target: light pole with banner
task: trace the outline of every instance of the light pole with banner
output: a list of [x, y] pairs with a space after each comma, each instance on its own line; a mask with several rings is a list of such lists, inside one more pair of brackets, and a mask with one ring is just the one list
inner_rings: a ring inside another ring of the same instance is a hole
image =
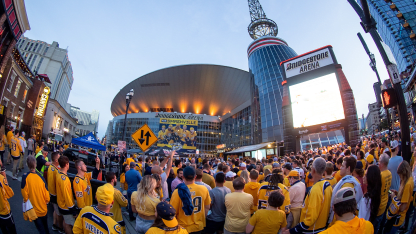
[[362, 9], [358, 4], [356, 0], [347, 0], [354, 9], [362, 21], [361, 25], [366, 33], [370, 33], [379, 51], [384, 63], [387, 68], [390, 78], [392, 84], [396, 92], [397, 104], [400, 122], [400, 126], [401, 130], [400, 132], [401, 136], [402, 155], [403, 159], [409, 162], [411, 157], [410, 142], [410, 135], [409, 122], [407, 116], [407, 109], [405, 101], [404, 96], [403, 90], [401, 86], [401, 81], [397, 67], [397, 65], [391, 62], [388, 57], [386, 52], [382, 44], [382, 40], [378, 34], [375, 20], [371, 17], [368, 5], [367, 0], [361, 0]]

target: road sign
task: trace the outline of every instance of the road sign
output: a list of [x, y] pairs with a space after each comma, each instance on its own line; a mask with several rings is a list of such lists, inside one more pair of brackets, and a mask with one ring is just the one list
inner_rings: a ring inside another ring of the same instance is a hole
[[131, 135], [131, 136], [141, 149], [142, 151], [146, 151], [149, 148], [155, 143], [156, 143], [158, 138], [156, 136], [153, 132], [148, 126], [146, 123], [145, 125], [144, 125]]
[[399, 72], [397, 68], [397, 65], [395, 64], [391, 64], [387, 66], [388, 71], [392, 81], [393, 81], [394, 84], [400, 83], [401, 81], [399, 74]]

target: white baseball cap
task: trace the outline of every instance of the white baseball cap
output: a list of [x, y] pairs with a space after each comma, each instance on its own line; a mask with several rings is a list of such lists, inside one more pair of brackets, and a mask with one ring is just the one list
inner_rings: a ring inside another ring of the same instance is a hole
[[226, 174], [226, 178], [232, 178], [236, 176], [236, 175], [237, 174], [232, 171], [228, 171]]
[[246, 164], [245, 163], [241, 163], [240, 166], [241, 167], [246, 167]]
[[394, 149], [399, 146], [399, 145], [398, 141], [395, 140], [391, 142], [391, 149]]

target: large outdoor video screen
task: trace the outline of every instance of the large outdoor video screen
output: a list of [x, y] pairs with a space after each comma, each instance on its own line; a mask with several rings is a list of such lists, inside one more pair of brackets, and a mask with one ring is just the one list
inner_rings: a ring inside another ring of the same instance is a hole
[[335, 72], [327, 75], [297, 84], [289, 86], [289, 89], [292, 107], [293, 124], [294, 128], [298, 128], [312, 126], [335, 121], [345, 119], [344, 111], [340, 92]]

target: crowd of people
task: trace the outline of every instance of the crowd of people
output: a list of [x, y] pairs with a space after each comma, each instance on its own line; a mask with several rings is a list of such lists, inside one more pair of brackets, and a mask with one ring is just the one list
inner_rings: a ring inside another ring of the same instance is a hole
[[[48, 148], [40, 148], [39, 152], [28, 155], [25, 161], [30, 171], [22, 175], [21, 188], [24, 218], [34, 223], [39, 233], [50, 233], [47, 216], [49, 208], [53, 214], [52, 230], [62, 233], [127, 233], [123, 212], [134, 222], [136, 233], [197, 233], [206, 234], [223, 233], [227, 234], [250, 233], [385, 233], [413, 233], [416, 228], [414, 211], [416, 195], [414, 155], [409, 163], [401, 157], [401, 143], [398, 135], [364, 138], [359, 145], [349, 146], [344, 143], [307, 151], [288, 154], [284, 156], [259, 159], [241, 157], [215, 158], [192, 157], [188, 158], [174, 158], [175, 151], [159, 159], [145, 158], [133, 154], [120, 161], [122, 165], [121, 173], [107, 172], [105, 177], [106, 183], [95, 191], [96, 206], [93, 202], [93, 191], [90, 180], [102, 178], [100, 158], [96, 158], [94, 170], [89, 172], [81, 159], [73, 163], [78, 172], [72, 182], [68, 176], [69, 160], [60, 150], [52, 153], [48, 160]], [[8, 199], [15, 194], [8, 184], [6, 173], [2, 170], [0, 178], [0, 228], [3, 233], [17, 233]], [[5, 135], [0, 141], [0, 156], [4, 155], [4, 145], [8, 145], [12, 159], [21, 153], [22, 145], [18, 144], [19, 131], [9, 141]]]

